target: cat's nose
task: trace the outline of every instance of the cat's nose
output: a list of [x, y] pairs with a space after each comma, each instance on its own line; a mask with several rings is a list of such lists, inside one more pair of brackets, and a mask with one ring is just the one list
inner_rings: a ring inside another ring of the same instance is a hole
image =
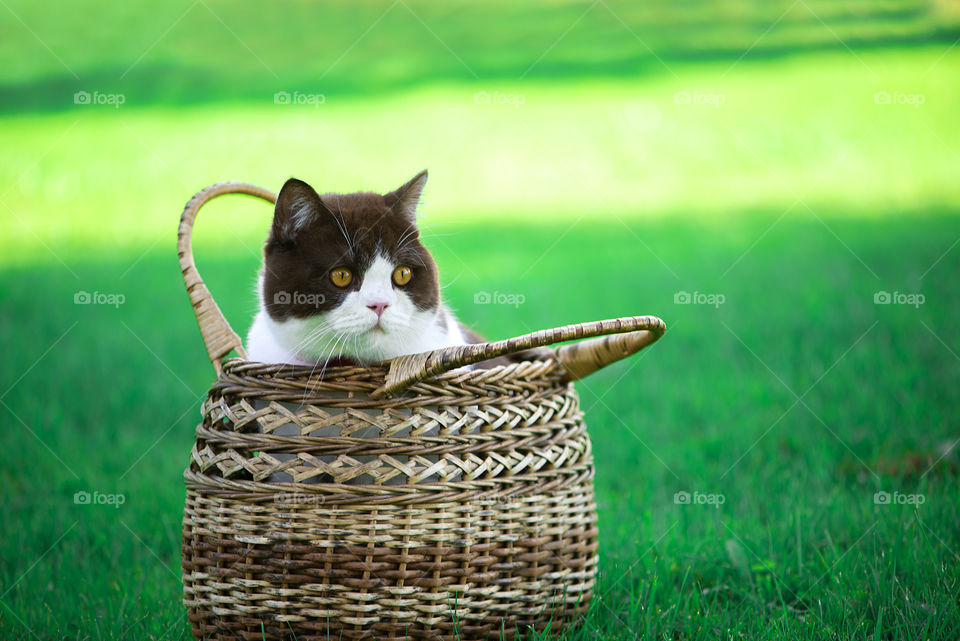
[[384, 311], [390, 304], [383, 302], [378, 302], [370, 304], [366, 306], [377, 314], [378, 318], [381, 317]]

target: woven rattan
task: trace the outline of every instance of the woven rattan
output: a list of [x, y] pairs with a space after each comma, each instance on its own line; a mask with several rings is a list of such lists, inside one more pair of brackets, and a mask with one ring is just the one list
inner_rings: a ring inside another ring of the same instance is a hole
[[[231, 183], [209, 187], [190, 200], [180, 222], [179, 252], [185, 281], [217, 379], [207, 395], [185, 477], [187, 492], [183, 526], [184, 604], [197, 639], [456, 639], [511, 638], [531, 627], [558, 631], [576, 620], [590, 603], [597, 569], [597, 530], [591, 450], [573, 381], [649, 345], [663, 334], [663, 322], [653, 317], [635, 317], [568, 326], [498, 342], [442, 350], [400, 358], [377, 366], [329, 368], [320, 376], [313, 367], [251, 363], [194, 267], [190, 239], [194, 218], [203, 203], [224, 193], [247, 193], [274, 202], [274, 194], [254, 186]], [[502, 355], [580, 337], [597, 338], [538, 352], [538, 359], [483, 369], [461, 367]], [[234, 350], [241, 358], [224, 359]]]

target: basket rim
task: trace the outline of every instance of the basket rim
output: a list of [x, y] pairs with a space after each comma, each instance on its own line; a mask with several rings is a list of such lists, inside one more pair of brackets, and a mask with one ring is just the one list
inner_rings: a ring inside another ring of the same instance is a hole
[[407, 386], [401, 392], [385, 397], [377, 394], [389, 374], [386, 364], [371, 366], [340, 366], [322, 371], [311, 366], [286, 367], [282, 364], [264, 364], [237, 358], [225, 360], [221, 373], [212, 384], [208, 396], [208, 402], [221, 395], [269, 402], [273, 401], [303, 407], [309, 406], [363, 409], [410, 409], [417, 407], [472, 404], [479, 398], [496, 394], [503, 403], [523, 397], [536, 396], [559, 391], [573, 384], [562, 365], [556, 358], [514, 362], [491, 367], [449, 371]]
[[[231, 357], [224, 360], [222, 365], [223, 373], [250, 376], [241, 370], [248, 369], [255, 371], [258, 378], [268, 377], [283, 379], [302, 379], [322, 381], [329, 381], [359, 373], [385, 378], [390, 369], [392, 361], [364, 364], [327, 366], [318, 365], [305, 365], [285, 363], [271, 363], [236, 357]], [[522, 366], [531, 364], [560, 365], [556, 356], [552, 354], [546, 357], [527, 359], [479, 368], [464, 366], [432, 376], [429, 380], [443, 382], [468, 378], [467, 374], [486, 373], [503, 373], [518, 369]], [[270, 370], [278, 370], [271, 374]]]

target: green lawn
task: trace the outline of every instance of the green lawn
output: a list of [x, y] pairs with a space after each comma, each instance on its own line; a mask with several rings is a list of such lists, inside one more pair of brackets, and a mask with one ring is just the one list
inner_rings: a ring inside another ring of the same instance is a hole
[[[662, 342], [628, 363], [614, 366], [579, 385], [595, 449], [601, 530], [601, 572], [597, 601], [581, 634], [588, 639], [599, 628], [607, 638], [633, 638], [630, 629], [680, 638], [954, 638], [960, 631], [957, 603], [959, 524], [957, 494], [956, 417], [958, 306], [951, 277], [960, 267], [960, 253], [945, 253], [958, 234], [957, 219], [942, 212], [924, 212], [922, 226], [910, 218], [868, 222], [831, 220], [829, 229], [811, 216], [782, 221], [720, 279], [768, 224], [757, 220], [718, 225], [670, 222], [581, 223], [571, 230], [500, 224], [448, 225], [432, 244], [450, 284], [446, 294], [462, 316], [497, 338], [573, 321], [639, 313], [659, 314], [671, 327]], [[2, 475], [4, 513], [2, 570], [3, 638], [29, 638], [24, 622], [44, 638], [173, 638], [186, 634], [178, 579], [181, 482], [199, 402], [211, 377], [172, 255], [152, 252], [122, 278], [136, 254], [71, 263], [91, 289], [127, 294], [121, 308], [72, 305], [77, 283], [58, 265], [7, 270], [2, 281], [2, 327], [7, 412]], [[212, 251], [199, 263], [229, 316], [244, 330], [253, 304], [249, 284], [256, 258]], [[525, 294], [521, 308], [474, 306], [473, 293], [481, 289]], [[927, 301], [918, 308], [872, 303], [877, 290], [924, 293]], [[121, 507], [73, 505], [78, 490], [125, 494]], [[677, 490], [724, 495], [722, 507], [673, 504]], [[924, 505], [874, 505], [877, 490], [924, 494]], [[721, 307], [673, 304], [676, 291], [724, 294]], [[62, 341], [19, 381], [19, 374], [66, 331]]]
[[[637, 314], [658, 314], [669, 327], [659, 344], [578, 384], [594, 447], [600, 526], [600, 579], [590, 615], [570, 639], [954, 639], [960, 637], [960, 447], [960, 302], [955, 281], [960, 265], [960, 149], [957, 20], [945, 2], [770, 3], [745, 20], [735, 5], [696, 3], [596, 4], [562, 40], [553, 41], [591, 5], [564, 3], [537, 11], [503, 3], [497, 14], [427, 2], [398, 3], [341, 61], [335, 60], [380, 12], [372, 5], [283, 3], [284, 11], [261, 15], [243, 1], [99, 7], [46, 19], [44, 5], [15, 1], [0, 10], [36, 27], [44, 46], [13, 18], [0, 41], [0, 421], [0, 639], [189, 639], [180, 596], [180, 528], [186, 463], [201, 402], [213, 378], [180, 277], [174, 244], [179, 211], [194, 191], [219, 180], [245, 180], [276, 188], [294, 174], [326, 190], [389, 189], [428, 166], [424, 235], [440, 266], [446, 297], [462, 318], [493, 339], [579, 321]], [[197, 221], [197, 265], [236, 330], [244, 334], [256, 307], [252, 289], [270, 208], [240, 198], [214, 202]], [[313, 21], [341, 25], [314, 57], [294, 54], [283, 30]], [[122, 107], [73, 105], [78, 89], [125, 93]], [[273, 104], [276, 90], [324, 93], [318, 107]], [[518, 308], [473, 304], [480, 290], [524, 295]], [[76, 505], [79, 491], [123, 495], [121, 506]], [[80, 291], [123, 296], [119, 306], [73, 304]], [[923, 296], [922, 305], [874, 304], [880, 292]], [[675, 504], [676, 492], [708, 497], [720, 506]], [[923, 503], [877, 505], [877, 491]], [[724, 300], [718, 305], [676, 303], [685, 294]], [[491, 21], [487, 41], [462, 25]], [[247, 48], [218, 21], [207, 5], [223, 16]]]
[[123, 92], [129, 105], [171, 105], [271, 101], [275, 91], [321, 92], [337, 97], [399, 91], [446, 82], [483, 81], [493, 88], [522, 80], [564, 81], [597, 77], [628, 79], [655, 74], [673, 75], [681, 61], [719, 59], [729, 65], [740, 57], [767, 58], [805, 51], [860, 49], [939, 42], [942, 50], [960, 36], [960, 9], [953, 3], [930, 0], [744, 0], [687, 0], [528, 2], [445, 3], [434, 0], [400, 0], [373, 2], [275, 0], [268, 11], [250, 0], [164, 0], [150, 4], [56, 0], [57, 9], [29, 0], [5, 0], [0, 18], [10, 25], [0, 42], [0, 112], [70, 109], [74, 91]]
[[[870, 218], [960, 209], [956, 178], [960, 131], [953, 123], [960, 104], [960, 50], [930, 45], [917, 49], [862, 53], [859, 60], [844, 52], [814, 53], [781, 61], [680, 63], [672, 65], [679, 77], [663, 74], [626, 80], [580, 79], [567, 82], [486, 83], [474, 81], [433, 86], [386, 97], [332, 97], [318, 108], [258, 102], [181, 107], [77, 106], [63, 113], [4, 116], [0, 167], [0, 219], [12, 222], [0, 242], [0, 263], [50, 261], [58, 254], [95, 253], [116, 247], [172, 247], [171, 218], [193, 192], [220, 180], [243, 180], [277, 188], [293, 173], [325, 190], [390, 189], [425, 167], [431, 170], [424, 211], [428, 221], [525, 218], [545, 221], [611, 218], [722, 219], [747, 216], [775, 219], [782, 213]], [[262, 210], [254, 203], [224, 208], [215, 205], [199, 227], [201, 237], [255, 249], [261, 238]], [[877, 91], [924, 97], [923, 105], [875, 104]], [[520, 106], [475, 104], [477, 92], [523, 97]], [[721, 106], [677, 103], [677, 94], [722, 96]]]

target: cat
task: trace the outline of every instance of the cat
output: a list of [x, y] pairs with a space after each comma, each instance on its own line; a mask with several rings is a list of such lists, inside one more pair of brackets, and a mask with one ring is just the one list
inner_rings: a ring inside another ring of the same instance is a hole
[[416, 219], [417, 209], [428, 175], [425, 169], [394, 191], [382, 195], [370, 192], [319, 195], [309, 184], [291, 177], [283, 186], [277, 198], [272, 226], [265, 244], [263, 266], [258, 279], [259, 309], [247, 338], [247, 355], [252, 361], [303, 365], [368, 364], [404, 355], [483, 341], [481, 337], [462, 325], [441, 299], [437, 265], [421, 241]]
[[[319, 195], [309, 184], [291, 177], [283, 186], [277, 198], [273, 222], [264, 247], [264, 262], [258, 278], [259, 309], [247, 338], [247, 356], [254, 362], [320, 366], [321, 378], [329, 365], [366, 365], [404, 355], [484, 341], [482, 337], [461, 323], [441, 299], [437, 265], [421, 241], [416, 219], [417, 209], [427, 177], [426, 169], [395, 190], [382, 195], [370, 192]], [[351, 475], [357, 464], [366, 465], [378, 456], [354, 453], [340, 469], [345, 476], [340, 481], [320, 467], [340, 462], [340, 456], [327, 453], [304, 459], [281, 444], [260, 449], [264, 465], [281, 467], [266, 477], [273, 483], [403, 484], [409, 482], [407, 471], [384, 479], [363, 473]], [[344, 424], [317, 425], [309, 431], [311, 437], [376, 439], [384, 436], [373, 419], [370, 424], [341, 434]], [[529, 350], [459, 369], [463, 372], [544, 356]], [[268, 427], [272, 436], [293, 437], [304, 434], [299, 424], [285, 423]], [[448, 466], [421, 481], [460, 480], [464, 471]], [[417, 428], [422, 436], [437, 436], [441, 426], [425, 420]], [[417, 457], [419, 464], [436, 465], [443, 455], [425, 453]], [[328, 415], [345, 413], [346, 409], [319, 405]], [[407, 465], [410, 455], [394, 453], [392, 460]], [[390, 436], [408, 438], [414, 425]], [[273, 403], [256, 400], [253, 409], [262, 410]], [[300, 406], [288, 402], [279, 404], [294, 413]], [[459, 434], [459, 426], [444, 427], [451, 434]], [[346, 392], [327, 391], [327, 396], [347, 396]], [[412, 416], [412, 408], [399, 408], [397, 412]], [[377, 410], [356, 411], [376, 416]]]

